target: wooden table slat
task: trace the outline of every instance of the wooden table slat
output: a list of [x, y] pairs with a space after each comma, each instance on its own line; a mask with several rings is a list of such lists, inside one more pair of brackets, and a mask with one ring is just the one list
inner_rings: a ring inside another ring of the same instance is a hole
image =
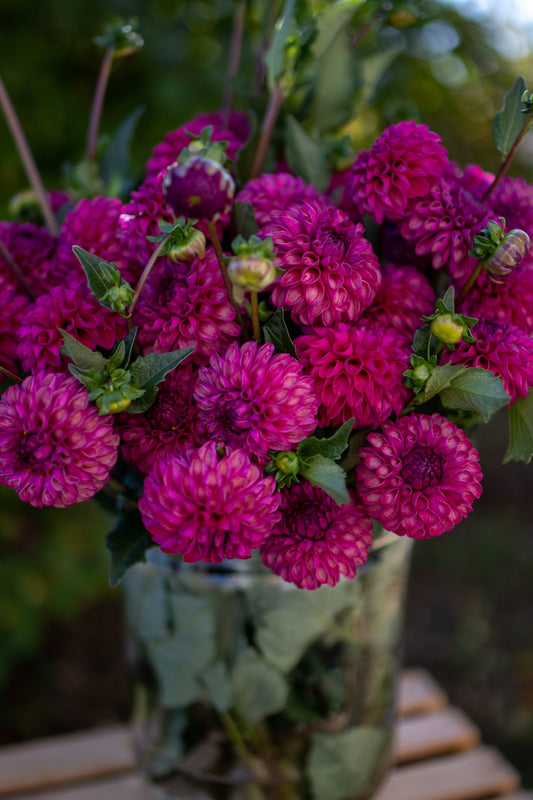
[[401, 717], [415, 714], [435, 712], [445, 707], [448, 701], [446, 694], [426, 670], [419, 668], [408, 668], [403, 671], [400, 682], [398, 707]]
[[448, 707], [434, 713], [404, 718], [399, 721], [396, 732], [395, 753], [395, 759], [398, 764], [471, 748], [480, 741], [480, 732], [476, 727], [458, 708]]

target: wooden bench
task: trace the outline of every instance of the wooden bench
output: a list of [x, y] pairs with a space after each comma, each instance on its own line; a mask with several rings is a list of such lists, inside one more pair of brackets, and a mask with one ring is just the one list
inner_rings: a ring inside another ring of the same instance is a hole
[[[427, 672], [420, 669], [407, 669], [402, 676], [395, 753], [396, 767], [373, 800], [492, 800], [497, 797], [506, 800], [533, 800], [533, 792], [520, 791], [518, 773], [497, 750], [481, 744], [479, 731], [459, 709], [450, 706], [444, 693]], [[136, 770], [128, 730], [123, 725], [59, 736], [0, 748], [0, 799], [5, 800], [147, 800], [148, 795]]]

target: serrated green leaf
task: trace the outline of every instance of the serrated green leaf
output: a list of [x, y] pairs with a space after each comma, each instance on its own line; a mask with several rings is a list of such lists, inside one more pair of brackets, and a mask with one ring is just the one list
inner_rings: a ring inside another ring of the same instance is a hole
[[129, 407], [125, 411], [124, 413], [130, 413], [137, 414], [144, 413], [152, 407], [156, 400], [159, 390], [157, 386], [145, 390], [142, 396], [133, 400]]
[[302, 127], [295, 117], [288, 115], [286, 123], [287, 127], [287, 149], [286, 156], [289, 164], [295, 173], [303, 178], [307, 183], [312, 184], [321, 191], [326, 191], [330, 181], [330, 173], [324, 152], [320, 144], [313, 139], [309, 135]]
[[315, 455], [320, 455], [326, 458], [336, 461], [347, 448], [349, 439], [354, 423], [353, 417], [338, 428], [336, 432], [328, 438], [319, 439], [319, 438], [312, 436], [300, 441], [297, 450], [298, 459], [302, 462], [306, 462]]
[[447, 364], [440, 366], [436, 366], [425, 384], [424, 392], [418, 396], [417, 402], [422, 404], [436, 395], [449, 385], [452, 379], [463, 373], [467, 368], [462, 365], [457, 365]]
[[114, 263], [108, 262], [76, 245], [72, 247], [74, 253], [78, 259], [86, 274], [88, 285], [94, 297], [101, 303], [104, 299], [107, 293], [112, 287], [120, 284], [122, 280], [118, 269]]
[[313, 485], [320, 487], [340, 505], [344, 505], [349, 503], [350, 499], [348, 491], [346, 487], [346, 476], [341, 466], [329, 458], [325, 458], [321, 455], [317, 454], [310, 459], [306, 464], [302, 465], [302, 473], [307, 480]]
[[138, 562], [143, 561], [146, 550], [154, 545], [154, 542], [145, 528], [137, 511], [125, 511], [121, 515], [112, 531], [107, 534], [105, 542], [110, 558], [109, 584], [113, 587], [119, 583], [129, 568]]
[[289, 42], [297, 33], [297, 28], [295, 16], [295, 0], [285, 0], [284, 8], [282, 13], [275, 25], [270, 47], [265, 56], [265, 63], [267, 70], [267, 82], [271, 90], [279, 83], [287, 67], [286, 62], [286, 53]]
[[504, 106], [502, 110], [496, 114], [493, 125], [493, 134], [496, 145], [503, 157], [507, 157], [526, 121], [522, 112], [522, 97], [527, 88], [523, 77], [519, 76], [516, 80], [512, 87], [505, 95]]
[[254, 648], [249, 647], [238, 657], [232, 676], [232, 684], [233, 704], [247, 721], [254, 723], [259, 722], [267, 716], [276, 713], [284, 707], [288, 693], [288, 685], [283, 675], [271, 664], [261, 657]]
[[519, 398], [508, 408], [509, 422], [509, 443], [507, 451], [504, 458], [504, 463], [511, 461], [520, 461], [529, 464], [533, 456], [533, 390], [530, 391], [526, 398]]
[[465, 368], [463, 372], [454, 377], [445, 388], [440, 391], [440, 398], [444, 407], [453, 409], [466, 410], [473, 410], [487, 422], [494, 413], [508, 403], [510, 398], [505, 391], [503, 383], [501, 379], [488, 370], [480, 368]]
[[[413, 339], [412, 350], [414, 354], [423, 358], [426, 359], [428, 358], [428, 345], [430, 344], [431, 336], [430, 326], [427, 324], [416, 330]], [[432, 353], [430, 349], [429, 354], [430, 356]], [[434, 350], [436, 345], [434, 345], [433, 350]]]
[[131, 360], [134, 345], [138, 329], [137, 327], [134, 327], [127, 335], [123, 340], [125, 348], [124, 353], [124, 358], [123, 363], [119, 366], [125, 369], [127, 368]]
[[246, 240], [257, 233], [258, 227], [253, 208], [251, 203], [244, 203], [240, 201], [235, 201], [232, 208], [232, 226], [236, 236], [240, 235]]
[[273, 343], [276, 353], [287, 353], [296, 359], [296, 351], [285, 322], [283, 309], [278, 308], [263, 327], [263, 333], [265, 342]]
[[144, 356], [139, 356], [136, 360], [130, 367], [130, 371], [134, 382], [137, 387], [146, 390], [152, 389], [165, 378], [167, 374], [180, 364], [195, 349], [192, 347], [187, 347], [179, 350], [166, 353], [150, 353]]
[[111, 355], [107, 360], [108, 370], [110, 371], [120, 367], [124, 360], [126, 351], [126, 348], [124, 340], [120, 340], [116, 345]]
[[453, 286], [450, 286], [445, 293], [443, 297], [438, 300], [437, 303], [441, 303], [444, 309], [451, 312], [451, 313], [455, 313], [455, 290]]
[[102, 354], [97, 351], [93, 351], [84, 345], [69, 333], [59, 327], [63, 340], [63, 346], [60, 348], [62, 353], [72, 359], [76, 367], [81, 370], [90, 370], [94, 369], [99, 372], [103, 372], [106, 366], [106, 360]]
[[72, 375], [84, 385], [89, 391], [89, 399], [94, 399], [92, 392], [100, 389], [105, 381], [105, 377], [100, 370], [92, 368], [93, 369], [80, 370], [73, 364], [68, 364], [68, 368]]

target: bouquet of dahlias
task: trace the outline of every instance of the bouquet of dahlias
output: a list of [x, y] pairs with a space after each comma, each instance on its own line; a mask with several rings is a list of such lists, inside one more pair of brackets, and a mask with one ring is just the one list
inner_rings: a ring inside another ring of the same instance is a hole
[[[495, 123], [496, 142], [505, 157], [497, 176], [450, 162], [443, 142], [425, 125], [406, 120], [387, 128], [369, 149], [351, 157], [340, 172], [331, 147], [328, 156], [295, 116], [288, 116], [285, 139], [273, 135], [284, 101], [309, 81], [309, 44], [293, 39], [302, 12], [288, 3], [266, 59], [270, 100], [261, 129], [253, 136], [248, 114], [230, 108], [185, 121], [154, 147], [143, 180], [125, 201], [100, 194], [77, 199], [68, 193], [38, 191], [50, 229], [28, 222], [0, 223], [1, 334], [0, 481], [31, 505], [64, 507], [106, 493], [122, 518], [109, 537], [113, 583], [153, 545], [188, 562], [248, 559], [257, 550], [266, 566], [300, 588], [311, 589], [354, 577], [372, 545], [372, 519], [399, 537], [428, 538], [452, 529], [466, 515], [481, 492], [481, 468], [468, 434], [505, 405], [509, 408], [511, 440], [507, 457], [529, 461], [533, 448], [533, 263], [527, 254], [533, 221], [533, 192], [522, 179], [503, 177], [511, 157], [530, 124], [533, 103], [522, 79], [517, 81]], [[104, 39], [107, 60], [140, 42], [130, 24], [111, 28]], [[327, 52], [320, 13], [313, 14], [315, 55]], [[16, 119], [3, 89], [4, 104], [16, 135]], [[247, 175], [244, 167], [251, 140], [255, 156]]]

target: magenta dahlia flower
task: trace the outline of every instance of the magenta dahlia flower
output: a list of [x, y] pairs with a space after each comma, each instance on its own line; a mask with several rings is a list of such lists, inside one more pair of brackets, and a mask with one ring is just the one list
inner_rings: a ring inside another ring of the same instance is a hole
[[146, 165], [146, 173], [147, 177], [155, 176], [175, 162], [183, 149], [191, 144], [191, 138], [188, 133], [198, 137], [206, 126], [213, 126], [212, 142], [227, 141], [228, 145], [226, 153], [229, 159], [234, 161], [237, 153], [249, 136], [250, 130], [247, 115], [243, 112], [233, 110], [226, 124], [222, 118], [222, 113], [203, 114], [199, 115], [175, 130], [168, 132], [162, 141], [154, 147], [152, 154]]
[[[0, 307], [0, 366], [16, 374], [19, 368], [20, 363], [16, 356], [18, 328], [24, 319], [30, 306], [28, 298], [20, 292], [14, 280], [10, 274], [4, 274], [0, 269], [0, 296], [2, 300]], [[4, 376], [0, 371], [0, 383], [4, 381]]]
[[215, 159], [199, 155], [194, 155], [181, 162], [177, 162], [168, 167], [163, 180], [162, 187], [167, 203], [176, 218], [183, 216], [211, 222], [218, 220], [224, 215], [228, 215], [231, 209], [236, 186], [233, 176]]
[[528, 260], [524, 259], [514, 271], [500, 280], [494, 281], [484, 271], [479, 275], [475, 283], [465, 296], [456, 302], [457, 312], [480, 319], [486, 319], [513, 325], [533, 336], [533, 264]]
[[272, 236], [275, 249], [274, 266], [284, 272], [270, 294], [273, 305], [290, 309], [293, 320], [302, 325], [332, 325], [340, 321], [355, 321], [372, 302], [380, 282], [381, 276], [378, 260], [369, 242], [365, 239], [363, 226], [352, 222], [343, 212], [315, 199], [288, 206], [283, 213], [259, 230], [261, 236]]
[[356, 501], [352, 492], [350, 504], [340, 506], [321, 489], [305, 481], [282, 491], [282, 498], [280, 507], [281, 519], [260, 549], [263, 563], [286, 581], [293, 583], [299, 588], [313, 590], [324, 584], [334, 587], [342, 575], [350, 579], [356, 576], [357, 567], [365, 563], [372, 540], [372, 522], [362, 504]]
[[477, 200], [481, 201], [484, 194], [494, 180], [494, 174], [484, 171], [481, 167], [476, 164], [470, 164], [465, 167], [464, 172], [457, 168], [455, 175], [451, 176], [458, 183]]
[[[505, 218], [507, 231], [517, 228], [525, 231], [533, 240], [533, 187], [527, 184], [523, 178], [517, 177], [504, 177], [487, 199], [487, 204], [494, 210], [494, 214]], [[529, 255], [529, 261], [533, 260], [533, 253]]]
[[317, 200], [323, 203], [328, 203], [328, 198], [312, 185], [308, 184], [300, 177], [284, 172], [279, 172], [274, 174], [265, 173], [259, 177], [248, 182], [238, 194], [234, 200], [244, 203], [248, 203], [252, 205], [258, 226], [266, 225], [277, 212], [284, 210], [287, 206], [305, 199]]
[[533, 382], [533, 338], [513, 325], [489, 320], [481, 320], [472, 329], [476, 341], [472, 343], [460, 342], [452, 353], [445, 354], [445, 360], [453, 364], [459, 363], [468, 367], [479, 367], [489, 370], [502, 379], [506, 392], [511, 397], [510, 404], [520, 397], [526, 397]]
[[196, 409], [192, 394], [196, 372], [192, 364], [186, 363], [171, 372], [160, 386], [156, 401], [152, 407], [142, 414], [120, 414], [118, 428], [121, 438], [121, 451], [126, 461], [133, 464], [143, 472], [148, 473], [159, 458], [174, 453], [179, 453], [202, 444], [196, 432]]
[[200, 369], [194, 393], [197, 404], [199, 424], [205, 435], [217, 442], [225, 443], [232, 447], [243, 447], [260, 459], [266, 459], [268, 450], [287, 450], [314, 431], [316, 424], [317, 399], [312, 390], [310, 379], [303, 376], [299, 362], [288, 354], [275, 354], [273, 345], [269, 343], [259, 346], [252, 340], [240, 346], [236, 343], [230, 345], [225, 356], [213, 355], [208, 366]]
[[442, 144], [440, 137], [426, 126], [412, 121], [403, 121], [387, 128], [371, 147], [369, 151], [363, 151], [356, 160], [348, 180], [347, 189], [355, 205], [364, 213], [370, 213], [379, 224], [385, 219], [402, 219], [413, 201], [428, 194], [432, 186], [441, 176], [448, 162], [446, 150]]
[[72, 251], [72, 246], [76, 245], [106, 261], [115, 263], [119, 270], [123, 279], [131, 283], [135, 282], [141, 273], [138, 260], [125, 254], [123, 243], [119, 237], [120, 231], [119, 223], [123, 208], [121, 200], [117, 198], [98, 196], [90, 199], [85, 198], [79, 201], [73, 210], [68, 212], [61, 229], [58, 255], [64, 269], [77, 278], [84, 276], [81, 266]]
[[187, 264], [177, 265], [168, 261], [162, 262], [157, 270], [153, 270], [145, 286], [134, 315], [135, 323], [140, 327], [138, 339], [145, 351], [164, 352], [194, 346], [195, 350], [190, 357], [195, 364], [206, 364], [212, 354], [223, 352], [229, 343], [237, 338], [241, 328], [235, 321], [235, 310], [229, 301], [220, 272], [214, 249], [209, 247], [204, 258], [196, 258]]
[[372, 304], [363, 314], [363, 319], [385, 326], [391, 326], [411, 340], [415, 331], [423, 325], [422, 316], [431, 314], [434, 308], [435, 300], [435, 294], [427, 278], [414, 267], [410, 266], [400, 266], [390, 263], [385, 266], [382, 275], [382, 281]]
[[296, 338], [294, 343], [304, 371], [312, 380], [313, 389], [319, 398], [318, 421], [321, 426], [336, 425], [355, 417], [355, 427], [376, 427], [392, 413], [399, 413], [411, 393], [403, 383], [403, 373], [410, 365], [410, 346], [407, 339], [393, 328], [361, 323], [356, 326], [341, 323], [331, 328], [315, 328], [308, 334]]
[[76, 379], [59, 374], [40, 372], [25, 379], [22, 384], [9, 387], [0, 398], [0, 484], [14, 489], [22, 500], [36, 507], [49, 506], [64, 507], [89, 499], [105, 485], [118, 456], [119, 435], [114, 432], [112, 417], [99, 415], [96, 407], [89, 405], [87, 392]]
[[145, 481], [143, 495], [139, 502], [142, 519], [152, 537], [165, 553], [182, 554], [185, 562], [219, 562], [226, 558], [249, 558], [253, 549], [261, 547], [280, 518], [278, 510], [281, 496], [277, 492], [274, 477], [264, 478], [261, 469], [251, 461], [245, 451], [237, 449], [219, 458], [215, 442], [210, 442], [183, 455], [171, 455], [157, 461]]
[[481, 473], [478, 454], [465, 433], [450, 421], [440, 415], [414, 414], [383, 423], [381, 431], [367, 434], [368, 445], [359, 449], [361, 459], [356, 468], [356, 480], [359, 493], [368, 513], [388, 530], [417, 539], [436, 536], [450, 530], [471, 511], [473, 502], [481, 495]]
[[415, 203], [411, 213], [401, 226], [401, 235], [415, 243], [415, 251], [417, 255], [431, 254], [433, 267], [437, 269], [446, 269], [455, 280], [462, 281], [469, 277], [478, 261], [468, 254], [472, 246], [474, 237], [487, 223], [490, 217], [490, 210], [475, 199], [457, 183], [447, 180], [432, 187], [427, 197]]
[[63, 341], [59, 328], [65, 330], [93, 351], [98, 347], [105, 349], [111, 348], [117, 340], [124, 337], [127, 333], [126, 322], [120, 315], [102, 306], [93, 297], [86, 283], [81, 281], [71, 282], [69, 287], [57, 286], [51, 289], [49, 293], [40, 296], [25, 317], [18, 330], [18, 338], [17, 355], [26, 371], [65, 368], [66, 363], [60, 351]]
[[[69, 273], [57, 258], [58, 246], [58, 239], [49, 234], [47, 230], [31, 223], [0, 222], [0, 239], [19, 268], [34, 294], [38, 295], [49, 290], [49, 288], [69, 280]], [[0, 251], [0, 271], [5, 274], [9, 274], [9, 270]]]

